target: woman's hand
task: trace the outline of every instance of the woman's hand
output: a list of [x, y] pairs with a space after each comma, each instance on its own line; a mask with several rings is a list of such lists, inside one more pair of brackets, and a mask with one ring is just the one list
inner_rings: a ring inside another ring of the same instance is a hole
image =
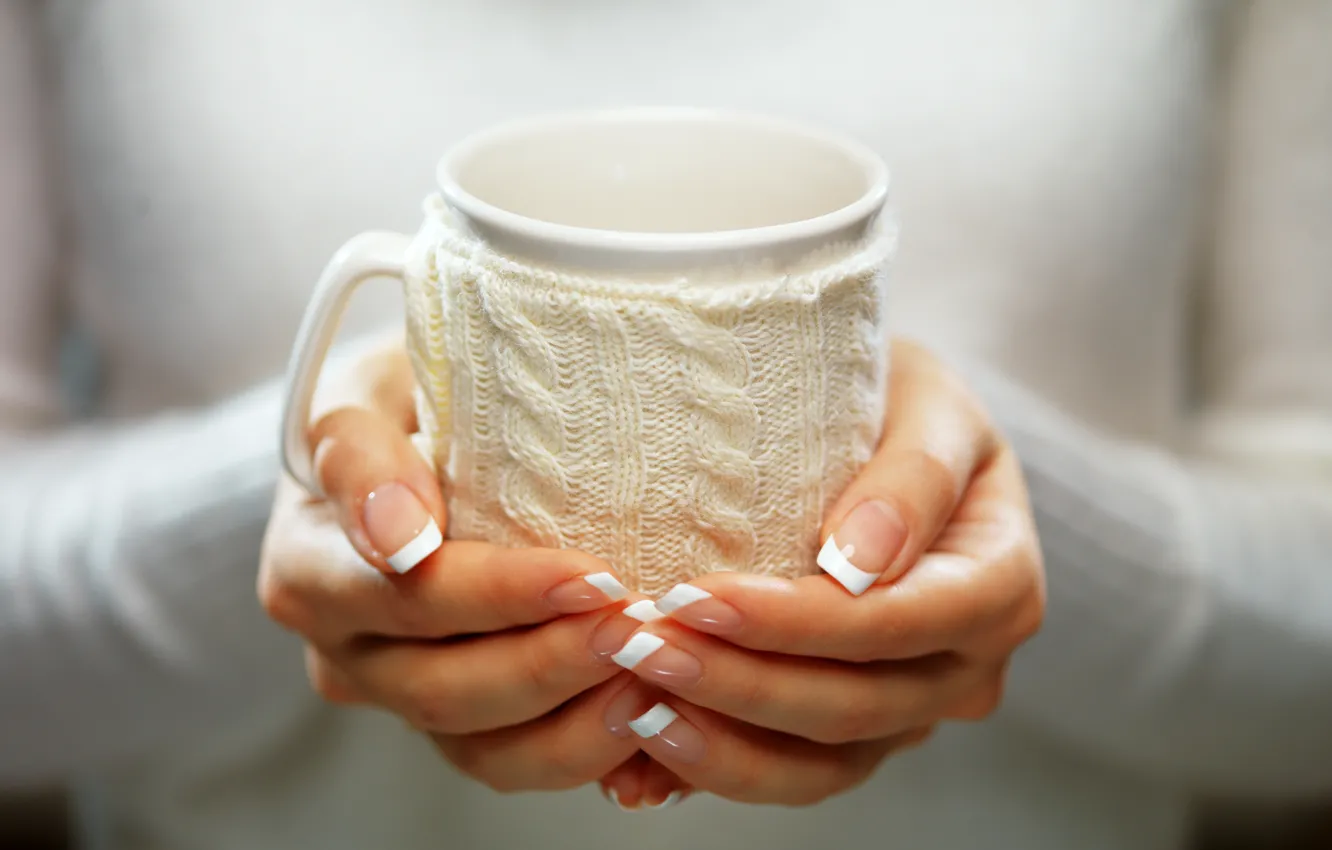
[[568, 788], [594, 781], [636, 754], [635, 742], [611, 736], [602, 717], [608, 705], [633, 679], [607, 658], [641, 622], [619, 613], [629, 595], [603, 563], [579, 552], [504, 549], [484, 543], [441, 541], [446, 511], [435, 475], [409, 441], [415, 426], [409, 365], [400, 349], [367, 357], [321, 398], [322, 406], [335, 408], [315, 424], [316, 468], [329, 499], [312, 498], [288, 479], [280, 485], [263, 552], [259, 593], [268, 614], [306, 640], [309, 675], [315, 688], [331, 701], [372, 703], [392, 711], [431, 736], [445, 756], [476, 779], [499, 790]]
[[615, 658], [642, 681], [610, 704], [613, 731], [638, 740], [644, 751], [687, 784], [739, 801], [811, 804], [863, 782], [888, 753], [923, 740], [942, 719], [983, 719], [999, 704], [1008, 656], [1040, 626], [1044, 602], [1044, 578], [1037, 540], [1018, 461], [977, 402], [927, 351], [902, 342], [894, 346], [890, 413], [884, 440], [872, 461], [830, 512], [819, 563], [828, 573], [791, 581], [731, 573], [709, 575], [673, 589], [656, 604], [668, 617], [643, 626]]

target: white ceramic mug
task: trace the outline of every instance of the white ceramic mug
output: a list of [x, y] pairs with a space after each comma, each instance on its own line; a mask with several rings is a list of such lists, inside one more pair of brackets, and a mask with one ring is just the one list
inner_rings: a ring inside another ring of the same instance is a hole
[[879, 437], [886, 394], [884, 294], [893, 234], [882, 213], [888, 190], [887, 169], [878, 157], [856, 142], [805, 127], [751, 115], [691, 110], [636, 110], [543, 117], [503, 126], [463, 140], [438, 165], [439, 193], [427, 200], [425, 223], [415, 236], [371, 232], [352, 239], [332, 258], [316, 288], [292, 354], [282, 448], [286, 469], [301, 485], [318, 494], [307, 436], [312, 394], [341, 312], [356, 285], [378, 275], [402, 279], [424, 449], [441, 474], [450, 506], [448, 536], [507, 544], [581, 548], [607, 560], [629, 585], [650, 594], [705, 571], [731, 569], [793, 576], [813, 571], [822, 513], [870, 455]]

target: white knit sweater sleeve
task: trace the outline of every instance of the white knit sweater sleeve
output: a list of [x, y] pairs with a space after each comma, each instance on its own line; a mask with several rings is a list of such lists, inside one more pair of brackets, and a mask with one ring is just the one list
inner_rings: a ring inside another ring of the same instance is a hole
[[1279, 793], [1332, 790], [1332, 50], [1332, 1], [1294, 0], [1287, 3], [1255, 2], [1244, 20], [1215, 275], [1204, 305], [1205, 388], [1196, 457], [1190, 459], [1113, 442], [1072, 422], [996, 376], [972, 373], [1025, 461], [1047, 560], [1050, 596], [1047, 625], [1014, 664], [1009, 704], [1016, 713], [1100, 756], [1216, 791]]
[[20, 0], [0, 3], [0, 784], [45, 780], [163, 745], [179, 734], [204, 728], [240, 710], [262, 708], [265, 699], [303, 687], [298, 650], [284, 651], [280, 633], [262, 618], [254, 593], [257, 553], [276, 481], [277, 386], [213, 408], [114, 430], [60, 428], [56, 355], [59, 327], [51, 275], [55, 251], [53, 213], [45, 187], [40, 108], [29, 14], [36, 5]]

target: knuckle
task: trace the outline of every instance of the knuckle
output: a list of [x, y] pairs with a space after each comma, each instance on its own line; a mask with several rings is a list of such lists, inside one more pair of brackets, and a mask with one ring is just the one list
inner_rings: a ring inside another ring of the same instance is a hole
[[980, 721], [989, 717], [1001, 706], [1004, 690], [1004, 676], [1001, 672], [991, 676], [969, 692], [950, 714], [956, 719]]
[[257, 588], [260, 604], [267, 616], [280, 625], [293, 631], [301, 632], [309, 621], [308, 610], [301, 593], [291, 584], [271, 562], [265, 562], [261, 567]]
[[448, 680], [431, 676], [417, 675], [404, 685], [405, 707], [402, 714], [410, 724], [419, 729], [435, 733], [458, 734], [467, 731], [464, 724], [465, 714], [454, 688]]
[[529, 634], [529, 639], [522, 641], [522, 646], [519, 664], [519, 689], [534, 695], [545, 694], [557, 689], [561, 659], [553, 658], [549, 646], [549, 642], [540, 638], [541, 632], [536, 631]]
[[763, 676], [750, 672], [739, 676], [732, 684], [735, 709], [731, 713], [750, 716], [761, 714], [773, 704], [770, 684]]
[[306, 663], [307, 677], [313, 690], [321, 699], [334, 704], [347, 703], [354, 698], [342, 675], [337, 672], [330, 661], [320, 653], [307, 646], [306, 653]]
[[1028, 641], [1038, 633], [1044, 621], [1044, 598], [1033, 598], [1024, 603], [1016, 613], [1012, 621], [1010, 641], [1014, 647], [1018, 646]]
[[1015, 648], [1028, 640], [1038, 632], [1044, 620], [1046, 594], [1039, 554], [1033, 554], [1030, 547], [1019, 546], [1004, 562], [1004, 581], [996, 583], [995, 593], [986, 601], [990, 622], [998, 627], [1000, 642], [1010, 648]]

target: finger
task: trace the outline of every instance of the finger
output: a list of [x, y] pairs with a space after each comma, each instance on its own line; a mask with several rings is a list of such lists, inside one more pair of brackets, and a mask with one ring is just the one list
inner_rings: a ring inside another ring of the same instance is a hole
[[1033, 634], [1041, 622], [1045, 593], [1038, 544], [1025, 505], [1024, 487], [1014, 455], [1004, 450], [978, 473], [951, 522], [928, 553], [894, 583], [875, 587], [857, 599], [820, 575], [791, 581], [734, 573], [715, 573], [674, 588], [655, 603], [658, 610], [696, 630], [719, 636], [749, 649], [856, 662], [915, 658], [943, 652], [957, 652], [972, 657], [1000, 658]]
[[362, 704], [367, 701], [349, 678], [312, 646], [307, 644], [304, 651], [307, 676], [315, 692], [323, 699], [333, 704], [348, 705]]
[[415, 404], [415, 379], [410, 358], [400, 331], [389, 334], [343, 360], [338, 366], [332, 380], [321, 381], [312, 403], [311, 421], [316, 421], [332, 411], [346, 407], [364, 408], [382, 414], [406, 433], [414, 433], [419, 429]]
[[615, 659], [644, 681], [701, 706], [747, 723], [828, 745], [876, 739], [936, 721], [987, 678], [989, 672], [953, 654], [937, 655], [908, 661], [853, 664], [770, 653], [756, 653], [671, 623], [657, 622], [638, 630]]
[[642, 782], [643, 786], [642, 807], [649, 811], [667, 809], [682, 802], [693, 794], [693, 788], [676, 774], [659, 762], [649, 759], [643, 773]]
[[818, 566], [856, 596], [877, 582], [889, 582], [901, 575], [927, 548], [947, 522], [975, 469], [991, 455], [997, 444], [990, 423], [965, 386], [920, 348], [900, 342], [894, 349], [889, 424], [884, 439], [870, 461], [835, 503], [824, 524], [824, 544], [817, 557]]
[[819, 744], [746, 725], [677, 698], [638, 688], [621, 694], [608, 713], [633, 718], [620, 733], [636, 736], [642, 749], [691, 786], [738, 802], [808, 806], [855, 787], [870, 776], [881, 759], [902, 741], [896, 739], [832, 746]]
[[381, 412], [359, 407], [344, 407], [319, 419], [311, 430], [316, 475], [329, 500], [336, 505], [338, 519], [359, 553], [371, 564], [387, 574], [402, 574], [411, 570], [442, 545], [446, 509], [436, 476], [400, 425]]
[[604, 796], [621, 810], [629, 812], [643, 810], [650, 811], [668, 808], [681, 802], [693, 793], [693, 789], [666, 767], [650, 758], [646, 753], [640, 752], [628, 761], [620, 765], [599, 781]]
[[[274, 520], [295, 531], [270, 544], [262, 560], [259, 591], [265, 610], [280, 624], [326, 647], [338, 644], [357, 634], [420, 638], [439, 638], [490, 632], [544, 622], [561, 615], [591, 612], [628, 598], [628, 592], [602, 560], [572, 550], [510, 549], [474, 541], [448, 541], [408, 576], [392, 579], [367, 565], [332, 518], [332, 506], [322, 501], [278, 509], [299, 511], [303, 515], [287, 520], [283, 514]], [[279, 544], [282, 552], [270, 551]]]
[[621, 676], [580, 695], [559, 709], [526, 723], [475, 735], [436, 735], [432, 737], [445, 756], [464, 773], [497, 791], [559, 790], [579, 787], [605, 775], [632, 756], [637, 749], [636, 741], [610, 733], [606, 720], [607, 707], [633, 682]]
[[598, 781], [603, 794], [609, 802], [624, 812], [632, 812], [641, 809], [644, 797], [645, 782], [648, 766], [652, 759], [643, 751], [638, 751], [626, 761], [622, 763]]
[[606, 648], [621, 645], [640, 622], [617, 612], [608, 615], [596, 612], [562, 618], [531, 628], [443, 642], [394, 640], [357, 642], [348, 647], [320, 652], [364, 699], [389, 709], [417, 728], [431, 732], [467, 734], [523, 723], [548, 712], [580, 693], [617, 675], [621, 671], [610, 659]]

